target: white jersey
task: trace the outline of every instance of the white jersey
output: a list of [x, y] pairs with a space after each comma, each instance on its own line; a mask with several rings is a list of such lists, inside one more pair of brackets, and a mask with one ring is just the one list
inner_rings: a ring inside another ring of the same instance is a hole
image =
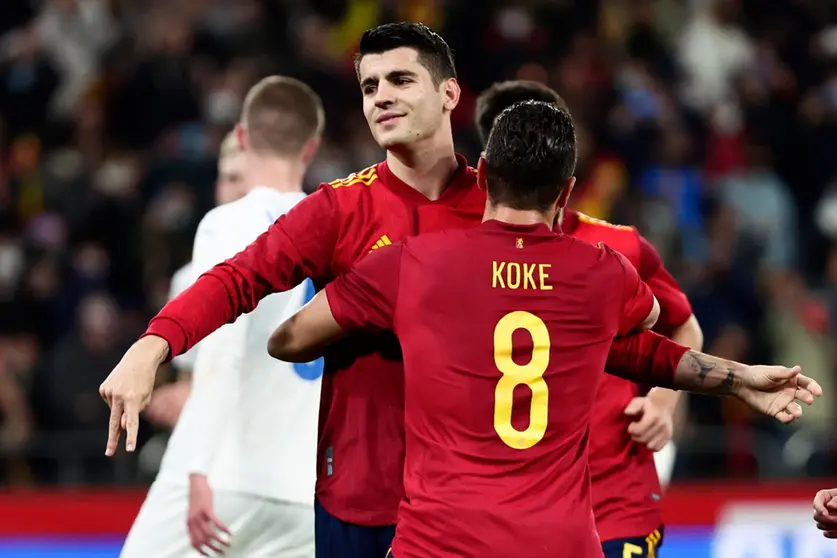
[[[197, 278], [194, 274], [193, 265], [189, 262], [175, 272], [171, 278], [169, 294], [169, 300], [171, 300], [192, 285]], [[182, 371], [186, 370], [191, 371], [194, 367], [199, 345], [197, 344], [185, 353], [178, 356], [172, 360], [172, 364], [178, 371]]]
[[[266, 351], [268, 338], [276, 326], [295, 313], [313, 294], [312, 283], [308, 280], [292, 290], [267, 296], [254, 311], [219, 329], [201, 343], [194, 368], [192, 392], [174, 429], [157, 480], [185, 484], [190, 473], [207, 474], [212, 489], [253, 494], [282, 501], [312, 505], [316, 472], [316, 451], [322, 360], [300, 366], [273, 360]], [[285, 194], [267, 188], [255, 188], [243, 198], [210, 211], [199, 225], [192, 262], [195, 277], [243, 249], [305, 196], [301, 193]]]

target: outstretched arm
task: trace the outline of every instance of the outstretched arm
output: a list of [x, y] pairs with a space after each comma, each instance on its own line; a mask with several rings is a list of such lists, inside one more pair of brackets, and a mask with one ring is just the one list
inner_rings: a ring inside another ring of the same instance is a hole
[[302, 282], [306, 276], [319, 276], [325, 273], [330, 264], [337, 232], [340, 227], [337, 210], [330, 187], [325, 186], [298, 204], [242, 251], [204, 273], [193, 285], [166, 305], [150, 323], [145, 335], [131, 347], [100, 387], [99, 392], [111, 409], [106, 455], [114, 455], [121, 430], [127, 431], [126, 450], [133, 451], [137, 437], [138, 415], [149, 403], [157, 370], [161, 363], [180, 354], [226, 323], [255, 308], [261, 299], [272, 292], [287, 290]]
[[791, 422], [800, 416], [802, 411], [796, 400], [810, 405], [823, 392], [816, 381], [801, 374], [798, 367], [790, 368], [779, 366], [751, 366], [691, 350], [652, 332], [644, 332], [615, 339], [607, 364], [608, 373], [641, 383], [711, 395], [734, 395], [756, 410], [774, 417], [783, 422]]

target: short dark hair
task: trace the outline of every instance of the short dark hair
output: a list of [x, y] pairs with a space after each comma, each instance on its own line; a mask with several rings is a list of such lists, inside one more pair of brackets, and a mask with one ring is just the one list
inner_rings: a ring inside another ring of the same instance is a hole
[[555, 204], [565, 184], [574, 174], [577, 154], [575, 130], [570, 113], [565, 109], [552, 104], [539, 101], [526, 101], [514, 104], [499, 115], [490, 133], [485, 152], [485, 166], [488, 195], [492, 203], [520, 210], [547, 210]]
[[542, 83], [526, 80], [514, 80], [496, 83], [480, 94], [477, 100], [475, 114], [475, 121], [483, 147], [487, 143], [489, 135], [496, 119], [504, 110], [516, 103], [526, 101], [539, 101], [553, 104], [561, 108], [566, 108], [566, 104], [563, 98], [556, 92]]
[[242, 122], [246, 129], [250, 145], [254, 151], [283, 156], [291, 156], [298, 155], [309, 140], [322, 134], [325, 118], [322, 102], [319, 96], [306, 84], [293, 78], [282, 76], [269, 76], [251, 88], [245, 100], [242, 112]]
[[361, 38], [358, 50], [354, 58], [355, 68], [358, 72], [361, 59], [368, 54], [379, 54], [402, 47], [412, 48], [418, 52], [418, 60], [428, 71], [436, 87], [444, 80], [457, 77], [453, 54], [449, 46], [441, 36], [422, 23], [406, 22], [384, 24], [372, 29], [365, 31]]

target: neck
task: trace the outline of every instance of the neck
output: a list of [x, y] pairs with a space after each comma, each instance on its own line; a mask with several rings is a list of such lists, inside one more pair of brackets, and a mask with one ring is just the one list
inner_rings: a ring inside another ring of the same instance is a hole
[[439, 198], [449, 184], [451, 177], [458, 167], [454, 149], [452, 136], [448, 128], [447, 134], [439, 138], [433, 138], [408, 145], [397, 146], [387, 150], [387, 163], [390, 170], [395, 176], [431, 200], [435, 200]]
[[555, 216], [555, 211], [524, 210], [520, 210], [501, 205], [494, 205], [487, 201], [483, 218], [483, 222], [490, 220], [495, 220], [514, 225], [530, 225], [543, 224], [551, 229]]
[[299, 161], [277, 157], [263, 156], [251, 153], [247, 161], [246, 177], [251, 189], [255, 187], [267, 187], [283, 193], [301, 192], [304, 174], [306, 169], [304, 165]]

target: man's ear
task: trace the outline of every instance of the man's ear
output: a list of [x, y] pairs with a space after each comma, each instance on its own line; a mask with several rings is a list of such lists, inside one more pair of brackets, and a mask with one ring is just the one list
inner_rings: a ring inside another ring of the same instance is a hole
[[477, 182], [478, 188], [484, 191], [487, 191], [486, 166], [486, 160], [485, 162], [484, 151], [478, 160], [477, 169]]
[[305, 144], [302, 151], [301, 155], [302, 163], [307, 166], [308, 166], [315, 157], [321, 143], [321, 138], [316, 136], [309, 139]]
[[459, 103], [461, 94], [461, 88], [455, 78], [450, 78], [445, 81], [442, 86], [444, 88], [445, 98], [443, 107], [448, 112], [452, 112]]
[[240, 150], [244, 151], [248, 151], [250, 149], [249, 140], [247, 133], [243, 125], [240, 122], [235, 124], [235, 134]]
[[564, 187], [559, 195], [558, 204], [557, 204], [559, 209], [563, 209], [567, 206], [571, 193], [576, 182], [576, 178], [573, 176], [568, 179], [565, 183]]

